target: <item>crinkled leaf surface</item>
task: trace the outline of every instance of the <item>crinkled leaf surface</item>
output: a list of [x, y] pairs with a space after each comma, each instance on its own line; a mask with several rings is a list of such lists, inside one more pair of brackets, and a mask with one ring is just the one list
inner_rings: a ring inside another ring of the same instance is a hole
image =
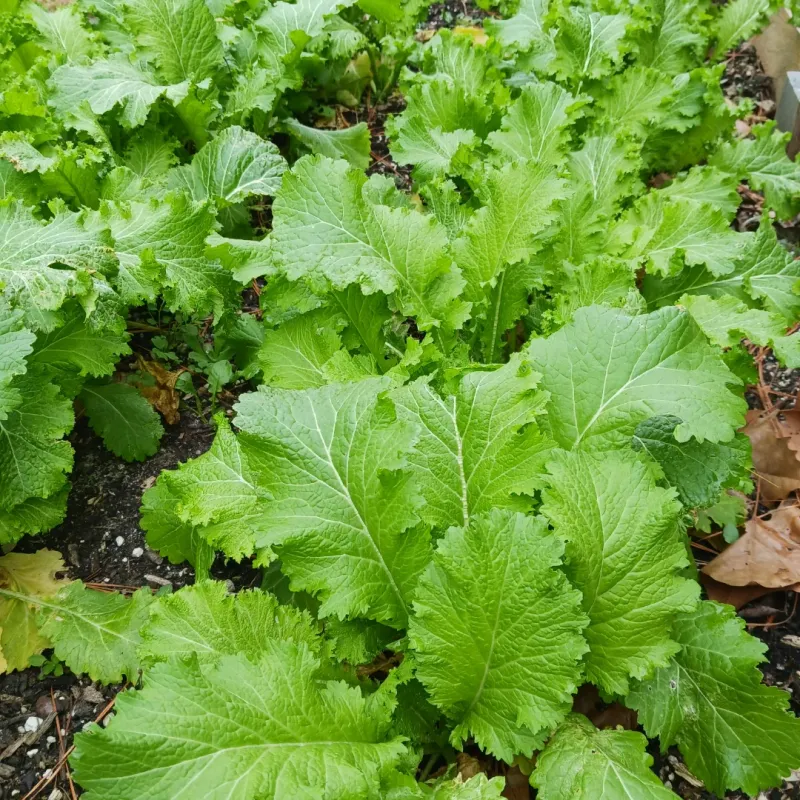
[[159, 597], [150, 610], [150, 619], [142, 633], [144, 642], [139, 652], [150, 661], [167, 661], [174, 657], [195, 653], [202, 659], [214, 660], [220, 656], [241, 653], [256, 661], [264, 651], [264, 643], [269, 640], [292, 641], [305, 644], [313, 651], [320, 650], [319, 630], [309, 614], [288, 606], [280, 605], [274, 595], [256, 589], [229, 594], [224, 582], [207, 580], [184, 588], [172, 595]]
[[148, 618], [148, 608], [153, 601], [153, 595], [148, 588], [139, 589], [129, 599], [117, 592], [103, 592], [87, 588], [81, 581], [73, 581], [50, 600], [38, 602], [39, 611], [37, 616], [41, 633], [52, 644], [55, 654], [75, 673], [85, 673], [92, 679], [108, 684], [121, 682], [123, 674], [132, 682], [137, 681], [140, 664], [137, 649], [141, 641], [140, 630]]
[[800, 721], [788, 712], [788, 696], [778, 688], [763, 686], [758, 664], [763, 661], [766, 645], [745, 633], [744, 624], [731, 607], [704, 601], [693, 614], [685, 614], [676, 618], [673, 635], [682, 648], [670, 665], [658, 670], [653, 677], [633, 689], [626, 699], [627, 704], [638, 711], [639, 719], [649, 736], [658, 736], [663, 750], [674, 743], [679, 746], [689, 768], [713, 792], [723, 795], [726, 789], [740, 789], [754, 797], [760, 789], [778, 784], [800, 760]]
[[170, 85], [162, 84], [154, 74], [131, 64], [122, 55], [84, 65], [63, 65], [52, 74], [54, 89], [51, 102], [62, 115], [69, 116], [82, 103], [87, 102], [92, 112], [97, 115], [105, 114], [117, 106], [121, 106], [119, 117], [120, 123], [128, 129], [143, 125], [153, 104], [163, 95], [176, 104], [185, 98], [189, 88], [187, 82]]
[[653, 759], [646, 751], [646, 739], [638, 732], [619, 729], [599, 730], [582, 715], [572, 714], [559, 727], [537, 759], [536, 769], [531, 778], [541, 800], [663, 800], [674, 800], [677, 796], [667, 789], [650, 769]]
[[315, 156], [301, 158], [284, 177], [282, 187], [273, 203], [274, 227], [272, 236], [274, 253], [292, 281], [305, 276], [342, 290], [352, 283], [361, 283], [366, 290], [393, 293], [394, 301], [403, 313], [415, 316], [421, 329], [443, 325], [458, 327], [465, 311], [463, 302], [457, 299], [463, 283], [449, 256], [445, 231], [433, 217], [412, 210], [375, 203], [367, 191], [370, 185], [363, 174], [345, 162]]
[[697, 583], [679, 576], [688, 564], [685, 542], [678, 524], [680, 508], [673, 490], [659, 488], [645, 466], [630, 451], [595, 454], [559, 452], [548, 465], [552, 478], [544, 496], [543, 513], [550, 519], [558, 535], [566, 541], [566, 571], [572, 583], [583, 593], [583, 607], [591, 621], [585, 632], [590, 651], [585, 658], [587, 678], [609, 693], [626, 694], [629, 677], [643, 678], [657, 666], [664, 666], [679, 646], [669, 633], [676, 612], [693, 610], [700, 590]]
[[749, 240], [745, 248], [734, 263], [733, 270], [721, 276], [714, 276], [702, 267], [685, 268], [677, 276], [664, 279], [648, 275], [643, 278], [642, 292], [651, 307], [676, 303], [683, 294], [706, 295], [717, 298], [731, 296], [749, 305], [760, 300], [768, 310], [783, 316], [790, 325], [800, 313], [800, 296], [793, 290], [800, 277], [800, 263], [780, 242], [769, 218], [765, 214], [755, 236]]
[[380, 396], [391, 386], [389, 378], [374, 378], [347, 384], [336, 384], [304, 391], [265, 389], [242, 396], [237, 406], [236, 425], [247, 433], [259, 470], [258, 485], [273, 498], [265, 507], [265, 534], [255, 544], [276, 546], [293, 588], [318, 593], [322, 601], [320, 615], [363, 615], [400, 628], [406, 623], [411, 593], [431, 554], [430, 536], [418, 523], [415, 511], [421, 501], [404, 461], [417, 436], [414, 424], [397, 418], [392, 402]]
[[189, 165], [175, 168], [170, 174], [168, 186], [172, 188], [185, 189], [195, 201], [211, 199], [228, 203], [236, 203], [252, 195], [274, 195], [280, 185], [280, 179], [287, 166], [277, 147], [272, 143], [238, 126], [232, 126], [220, 132], [214, 139], [199, 150]]
[[[787, 136], [775, 130], [774, 122], [752, 128], [753, 138], [740, 139], [733, 143], [725, 143], [709, 158], [709, 164], [734, 175], [739, 179], [747, 179], [752, 188], [764, 192], [767, 202], [777, 213], [779, 219], [786, 219], [796, 214], [800, 192], [800, 165], [790, 160], [785, 152]], [[740, 0], [730, 6], [741, 4]]]
[[[43, 224], [21, 203], [0, 203], [0, 281], [4, 286], [4, 295], [13, 307], [22, 308], [29, 319], [35, 320], [37, 312], [58, 309], [71, 295], [88, 302], [94, 290], [89, 270], [110, 273], [116, 268], [116, 258], [108, 232], [84, 226], [84, 216], [60, 209], [48, 223]], [[65, 265], [69, 269], [55, 268], [56, 264]]]
[[443, 397], [423, 378], [392, 393], [399, 417], [419, 428], [418, 440], [408, 459], [425, 502], [418, 512], [430, 524], [441, 527], [468, 525], [473, 516], [498, 508], [525, 510], [530, 502], [519, 494], [533, 490], [552, 444], [541, 436], [535, 420], [544, 410], [547, 396], [536, 389], [540, 376], [524, 361], [517, 357], [496, 371], [477, 371], [466, 374], [460, 381], [454, 394]]
[[397, 764], [406, 749], [400, 740], [388, 738], [389, 714], [386, 708], [363, 697], [360, 690], [338, 682], [316, 680], [317, 661], [304, 645], [270, 642], [259, 660], [253, 663], [243, 655], [224, 656], [215, 664], [201, 662], [195, 654], [185, 660], [159, 664], [147, 672], [144, 689], [122, 693], [117, 699], [116, 714], [108, 728], [95, 727], [76, 736], [76, 751], [72, 759], [76, 780], [85, 788], [87, 800], [131, 800], [144, 796], [157, 800], [189, 800], [200, 791], [207, 800], [248, 800], [253, 797], [313, 800], [323, 795], [340, 799], [376, 796], [381, 774]]
[[659, 465], [667, 482], [677, 490], [679, 498], [686, 508], [706, 508], [718, 500], [722, 487], [731, 485], [731, 480], [749, 474], [750, 457], [748, 443], [744, 437], [739, 436], [726, 443], [699, 442], [691, 440], [679, 444], [673, 433], [681, 419], [671, 416], [656, 416], [642, 422], [637, 426], [632, 442], [634, 450], [645, 451]]
[[546, 339], [534, 339], [528, 347], [527, 357], [542, 375], [541, 388], [550, 392], [547, 420], [553, 437], [564, 448], [604, 449], [627, 444], [638, 423], [650, 416], [672, 414], [683, 420], [674, 433], [680, 442], [694, 436], [697, 440], [728, 441], [743, 421], [745, 402], [726, 387], [737, 380], [707, 342], [703, 333], [686, 313], [674, 308], [665, 308], [647, 315], [632, 316], [617, 310], [593, 306], [577, 310], [573, 322]]
[[483, 749], [509, 762], [517, 752], [528, 752], [541, 746], [543, 735], [566, 715], [582, 671], [578, 662], [587, 647], [580, 633], [587, 621], [580, 609], [580, 596], [559, 570], [564, 544], [547, 529], [543, 519], [498, 510], [476, 517], [466, 529], [451, 528], [439, 542], [435, 554], [416, 591], [409, 637], [415, 652], [416, 674], [434, 701], [455, 723], [450, 740], [458, 748], [470, 734]]

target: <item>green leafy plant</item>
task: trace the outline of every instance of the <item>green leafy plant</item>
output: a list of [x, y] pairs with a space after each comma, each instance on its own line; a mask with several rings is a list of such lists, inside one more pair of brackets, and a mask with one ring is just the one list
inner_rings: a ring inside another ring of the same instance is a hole
[[[94, 427], [122, 457], [147, 458], [161, 434], [130, 385], [107, 381], [127, 347], [127, 308], [155, 301], [181, 321], [152, 340], [162, 359], [177, 364], [185, 355], [215, 393], [235, 376], [259, 385], [238, 397], [232, 420], [220, 412], [211, 450], [161, 475], [143, 497], [141, 524], [150, 546], [175, 563], [191, 562], [199, 583], [167, 596], [140, 590], [129, 598], [55, 581], [53, 557], [0, 563], [0, 642], [7, 669], [19, 668], [49, 646], [70, 669], [101, 680], [143, 682], [120, 696], [113, 722], [78, 734], [72, 764], [89, 800], [209, 798], [487, 798], [501, 796], [503, 777], [454, 775], [455, 754], [464, 748], [491, 757], [490, 775], [522, 763], [542, 800], [674, 797], [653, 774], [641, 732], [599, 728], [572, 708], [582, 684], [635, 711], [646, 735], [679, 747], [689, 768], [717, 795], [736, 788], [754, 796], [800, 767], [800, 728], [784, 693], [759, 681], [763, 650], [728, 607], [704, 600], [689, 557], [687, 525], [720, 524], [732, 539], [751, 485], [740, 362], [743, 337], [797, 368], [798, 263], [777, 239], [768, 211], [785, 220], [800, 211], [800, 169], [784, 155], [784, 139], [769, 122], [740, 139], [718, 83], [725, 51], [756, 31], [775, 7], [754, 1], [509, 2], [478, 31], [442, 31], [423, 43], [412, 37], [423, 3], [132, 1], [126, 4], [19, 10], [4, 36], [10, 89], [3, 95], [1, 276], [0, 471], [15, 458], [26, 467], [0, 483], [0, 534], [7, 540], [53, 525], [71, 464], [72, 399], [80, 398]], [[364, 123], [332, 131], [307, 123], [322, 103], [356, 104], [363, 91], [385, 98], [397, 78], [407, 106], [385, 125], [394, 161], [410, 168], [411, 192], [384, 175], [370, 174], [370, 130]], [[231, 594], [207, 576], [216, 553], [263, 568], [263, 588]], [[734, 225], [742, 181], [766, 198], [759, 230], [740, 233]], [[258, 295], [258, 308], [238, 313], [243, 287]], [[213, 341], [199, 334], [197, 319], [213, 317]], [[20, 623], [27, 632], [23, 647], [6, 632]]]

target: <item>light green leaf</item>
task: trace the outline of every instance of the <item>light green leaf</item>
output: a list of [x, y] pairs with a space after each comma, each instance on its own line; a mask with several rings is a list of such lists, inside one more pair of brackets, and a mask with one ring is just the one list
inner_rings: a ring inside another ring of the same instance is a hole
[[45, 47], [53, 53], [63, 53], [68, 62], [75, 62], [84, 56], [90, 56], [95, 47], [91, 34], [82, 26], [80, 15], [76, 10], [75, 6], [67, 6], [47, 11], [36, 3], [32, 2], [27, 5], [27, 10], [42, 37]]
[[14, 379], [10, 387], [19, 392], [19, 402], [0, 423], [0, 510], [6, 511], [32, 498], [47, 498], [59, 491], [66, 481], [65, 474], [71, 470], [73, 459], [72, 446], [62, 438], [72, 429], [74, 418], [71, 402], [60, 395], [59, 388], [45, 375], [29, 373]]
[[218, 133], [213, 140], [201, 148], [189, 165], [178, 167], [169, 172], [168, 187], [186, 190], [195, 201], [214, 200], [226, 203], [236, 203], [253, 195], [274, 195], [280, 186], [280, 179], [287, 166], [277, 147], [272, 143], [238, 126], [231, 126]]
[[564, 261], [577, 265], [590, 256], [608, 253], [607, 238], [610, 221], [616, 216], [620, 202], [637, 189], [636, 173], [642, 166], [639, 148], [620, 141], [615, 137], [589, 137], [582, 149], [571, 153], [569, 159], [568, 198], [560, 204], [560, 232], [553, 246], [553, 256], [559, 266]]
[[142, 632], [143, 643], [139, 652], [146, 660], [166, 661], [195, 652], [201, 660], [216, 660], [219, 656], [243, 654], [256, 661], [264, 652], [264, 643], [270, 640], [304, 643], [313, 651], [319, 651], [321, 644], [318, 627], [308, 613], [280, 604], [272, 594], [255, 589], [229, 595], [224, 582], [207, 580], [182, 589], [171, 595], [159, 597], [150, 610], [150, 618]]
[[578, 83], [584, 80], [604, 78], [613, 73], [623, 54], [623, 41], [631, 18], [623, 14], [608, 15], [597, 12], [590, 12], [579, 6], [567, 6], [559, 17], [558, 29], [554, 39], [556, 55], [549, 67], [559, 80]]
[[216, 23], [204, 0], [130, 0], [126, 5], [126, 21], [132, 29], [142, 50], [169, 84], [175, 84], [187, 81], [198, 83], [212, 76], [217, 68], [223, 64], [223, 47], [217, 36]]
[[644, 141], [657, 123], [662, 122], [669, 112], [667, 101], [675, 90], [671, 76], [650, 68], [636, 66], [622, 72], [603, 82], [603, 86], [595, 91], [596, 99], [592, 109], [596, 115], [593, 120], [593, 129], [596, 133], [617, 136], [624, 133]]
[[[477, 315], [475, 307], [487, 304], [487, 294], [505, 268], [528, 259], [540, 245], [536, 237], [557, 218], [556, 201], [566, 197], [565, 186], [551, 166], [527, 162], [512, 162], [502, 168], [487, 170], [477, 194], [483, 206], [470, 217], [461, 236], [452, 244], [455, 260], [466, 282], [464, 298], [473, 304], [473, 316]], [[494, 321], [501, 298], [488, 312]], [[494, 338], [505, 331], [494, 331]]]
[[571, 94], [556, 84], [549, 82], [540, 82], [523, 87], [520, 96], [512, 103], [503, 119], [501, 129], [488, 134], [487, 141], [498, 155], [498, 161], [508, 159], [528, 159], [540, 164], [551, 164], [557, 167], [567, 159], [568, 151], [569, 127], [579, 115], [579, 104]]
[[528, 348], [527, 357], [543, 376], [540, 387], [550, 393], [547, 421], [555, 441], [563, 448], [604, 449], [627, 446], [639, 422], [652, 416], [672, 414], [684, 421], [674, 430], [677, 441], [686, 441], [692, 437], [713, 442], [730, 440], [743, 422], [746, 403], [726, 388], [737, 381], [688, 314], [675, 308], [665, 308], [647, 315], [632, 316], [614, 309], [594, 306], [577, 310], [574, 321], [546, 339], [533, 339]]
[[7, 419], [7, 412], [19, 403], [20, 399], [19, 392], [9, 387], [14, 377], [25, 373], [27, 369], [26, 358], [31, 354], [36, 335], [24, 328], [23, 315], [22, 311], [9, 311], [0, 307], [0, 421]]
[[790, 160], [786, 154], [786, 144], [790, 135], [776, 131], [774, 121], [752, 128], [754, 138], [740, 139], [734, 143], [726, 142], [709, 159], [708, 164], [741, 179], [746, 179], [753, 190], [764, 191], [767, 204], [774, 209], [780, 219], [788, 219], [795, 215], [800, 207], [800, 164]]
[[155, 454], [164, 431], [157, 413], [135, 387], [121, 383], [89, 383], [82, 388], [80, 399], [85, 408], [90, 426], [102, 439], [110, 451], [127, 461], [142, 461]]
[[699, 51], [705, 40], [707, 34], [703, 28], [705, 22], [702, 3], [697, 0], [651, 0], [650, 6], [653, 10], [654, 22], [650, 29], [641, 39], [638, 45], [639, 57], [642, 64], [670, 75], [684, 73], [696, 65]]
[[753, 306], [755, 301], [761, 300], [769, 311], [782, 315], [786, 324], [792, 324], [800, 314], [800, 296], [793, 289], [800, 279], [800, 263], [779, 241], [769, 218], [765, 215], [755, 236], [751, 238], [734, 264], [733, 270], [725, 275], [715, 277], [701, 267], [685, 269], [677, 276], [664, 279], [647, 275], [642, 282], [642, 292], [651, 307], [676, 303], [683, 294], [702, 295], [718, 298], [729, 296]]
[[521, 0], [517, 13], [508, 19], [494, 19], [490, 17], [485, 21], [485, 27], [488, 33], [497, 38], [501, 45], [506, 48], [534, 54], [531, 66], [538, 70], [546, 69], [556, 54], [552, 39], [553, 35], [546, 29], [546, 18], [549, 6], [549, 0]]
[[454, 394], [444, 398], [423, 378], [392, 393], [399, 418], [419, 428], [419, 438], [408, 458], [425, 501], [419, 512], [426, 521], [437, 527], [464, 526], [476, 515], [498, 508], [526, 510], [530, 501], [519, 493], [531, 493], [541, 475], [552, 444], [541, 436], [535, 420], [544, 412], [547, 395], [536, 390], [540, 376], [516, 355], [508, 364], [497, 370], [470, 372], [461, 379]]
[[140, 629], [148, 618], [148, 608], [154, 599], [148, 588], [139, 589], [129, 599], [116, 592], [102, 592], [89, 589], [80, 581], [75, 581], [63, 588], [51, 601], [38, 601], [38, 619], [41, 632], [52, 644], [55, 654], [76, 674], [85, 673], [93, 680], [108, 684], [121, 682], [123, 674], [132, 682], [137, 681], [140, 664], [137, 649], [141, 642]]
[[142, 500], [140, 527], [145, 531], [148, 546], [157, 551], [172, 563], [177, 564], [187, 561], [195, 567], [197, 579], [208, 577], [208, 571], [214, 560], [215, 552], [194, 525], [181, 519], [176, 510], [179, 500], [169, 487], [163, 472], [156, 484], [144, 492]]
[[101, 212], [104, 221], [109, 225], [120, 264], [116, 285], [126, 302], [133, 304], [145, 299], [154, 299], [160, 286], [170, 308], [202, 316], [213, 311], [219, 315], [233, 301], [235, 286], [231, 274], [218, 263], [206, 256], [206, 240], [215, 227], [214, 209], [207, 204], [194, 203], [185, 195], [170, 195], [163, 200], [152, 199], [147, 203], [107, 205]]
[[692, 168], [687, 172], [678, 174], [673, 181], [659, 191], [661, 196], [673, 199], [689, 200], [705, 204], [710, 204], [718, 208], [731, 221], [742, 200], [737, 191], [738, 181], [736, 177], [712, 167], [704, 166], [697, 166]]
[[669, 199], [656, 190], [647, 195], [629, 212], [612, 232], [612, 246], [621, 257], [646, 266], [648, 270], [666, 276], [677, 273], [684, 264], [691, 266], [704, 265], [713, 275], [723, 275], [731, 271], [735, 262], [749, 242], [749, 234], [740, 234], [732, 229], [723, 211], [713, 205], [680, 198]]
[[258, 358], [265, 384], [286, 389], [303, 389], [319, 387], [329, 383], [324, 369], [325, 365], [342, 347], [340, 332], [345, 323], [331, 309], [323, 308], [288, 320], [275, 330], [266, 330]]
[[[206, 453], [179, 466], [178, 470], [161, 472], [158, 483], [164, 483], [165, 501], [172, 500], [172, 513], [181, 521], [197, 528], [197, 532], [215, 549], [220, 549], [229, 557], [238, 561], [255, 553], [258, 536], [266, 536], [269, 531], [265, 502], [269, 495], [257, 482], [257, 473], [252, 461], [255, 451], [248, 439], [235, 436], [224, 419], [218, 419], [217, 434], [211, 448]], [[152, 498], [155, 502], [154, 516], [147, 519], [148, 531], [160, 537], [169, 536], [170, 527], [175, 524], [174, 519], [161, 513], [161, 493]], [[175, 544], [187, 558], [193, 550], [200, 558], [204, 553], [187, 530], [177, 530], [172, 534], [178, 537]]]
[[658, 488], [650, 471], [629, 451], [593, 454], [556, 452], [548, 467], [552, 476], [541, 511], [551, 520], [557, 535], [566, 540], [566, 572], [572, 583], [583, 593], [583, 606], [591, 621], [585, 632], [590, 651], [585, 660], [587, 679], [609, 693], [626, 694], [630, 677], [644, 678], [657, 666], [664, 666], [679, 647], [670, 637], [670, 626], [675, 613], [694, 609], [700, 589], [696, 582], [679, 576], [688, 564], [686, 548], [679, 523], [680, 509], [674, 491]]
[[411, 423], [396, 419], [392, 403], [380, 396], [389, 388], [390, 378], [374, 378], [347, 384], [339, 384], [303, 391], [265, 389], [241, 396], [237, 409], [236, 425], [248, 434], [247, 440], [259, 462], [259, 487], [271, 495], [264, 517], [265, 531], [257, 546], [276, 546], [285, 573], [290, 577], [292, 588], [320, 594], [320, 616], [365, 616], [396, 627], [404, 627], [409, 611], [409, 600], [418, 577], [430, 558], [430, 535], [418, 524], [414, 509], [421, 503], [404, 462], [416, 435]]
[[650, 769], [653, 759], [646, 751], [647, 740], [638, 732], [619, 729], [599, 730], [585, 717], [579, 714], [572, 714], [559, 727], [538, 758], [531, 782], [537, 789], [540, 800], [664, 800], [674, 800], [677, 796], [667, 789]]
[[97, 377], [112, 373], [120, 357], [131, 352], [127, 344], [127, 335], [114, 329], [96, 330], [89, 326], [82, 313], [72, 313], [60, 326], [47, 333], [40, 333], [37, 338], [33, 353], [29, 359], [29, 363], [76, 371], [82, 376], [90, 375]]
[[467, 529], [451, 528], [439, 542], [433, 561], [421, 580], [415, 596], [415, 614], [410, 623], [409, 637], [415, 652], [416, 674], [434, 701], [456, 723], [449, 739], [457, 749], [471, 735], [482, 749], [510, 763], [516, 753], [538, 749], [550, 728], [558, 724], [568, 711], [581, 674], [580, 658], [587, 648], [580, 633], [587, 622], [580, 610], [580, 596], [557, 568], [561, 563], [563, 544], [549, 533], [543, 519], [500, 510], [475, 518]]
[[366, 176], [346, 163], [315, 156], [301, 158], [284, 177], [283, 184], [273, 204], [273, 253], [291, 280], [308, 277], [316, 284], [342, 290], [352, 283], [361, 283], [365, 291], [393, 294], [393, 301], [403, 314], [415, 316], [421, 330], [436, 326], [459, 327], [465, 315], [465, 305], [458, 298], [463, 282], [448, 253], [446, 233], [433, 217], [405, 208], [375, 203]]
[[754, 344], [766, 347], [771, 347], [781, 363], [790, 368], [800, 367], [800, 336], [786, 336], [787, 325], [781, 317], [766, 311], [749, 308], [742, 302], [731, 296], [713, 298], [706, 295], [685, 295], [680, 298], [679, 302], [689, 313], [712, 342], [725, 349], [738, 345], [742, 338], [746, 338]]
[[71, 296], [77, 297], [85, 306], [90, 306], [96, 290], [90, 272], [105, 274], [115, 270], [117, 262], [108, 232], [87, 226], [83, 215], [69, 212], [60, 208], [49, 222], [44, 224], [34, 217], [31, 210], [19, 203], [0, 204], [0, 281], [3, 285], [4, 296], [11, 306], [23, 309], [30, 326], [36, 329], [40, 313], [57, 309]]
[[689, 769], [715, 794], [723, 795], [726, 789], [742, 789], [749, 797], [776, 785], [800, 763], [800, 723], [788, 710], [789, 696], [779, 688], [764, 686], [758, 664], [765, 660], [766, 645], [745, 633], [744, 622], [731, 607], [704, 601], [694, 613], [676, 618], [673, 634], [682, 648], [671, 664], [637, 687], [628, 696], [625, 703], [638, 711], [640, 722], [649, 736], [659, 736], [662, 751], [675, 743], [679, 746]]
[[412, 86], [407, 93], [407, 106], [402, 114], [387, 121], [387, 129], [392, 157], [398, 164], [414, 164], [414, 177], [422, 181], [426, 181], [449, 174], [458, 174], [470, 163], [472, 152], [478, 145], [487, 121], [487, 107], [485, 102], [467, 95], [448, 80], [440, 78]]
[[53, 90], [51, 101], [56, 111], [67, 117], [85, 100], [95, 115], [102, 115], [121, 104], [120, 123], [127, 128], [134, 128], [144, 124], [151, 107], [160, 97], [165, 96], [174, 104], [180, 103], [188, 94], [189, 83], [163, 84], [151, 73], [132, 65], [122, 55], [104, 60], [98, 60], [87, 66], [79, 65], [63, 65], [52, 74]]
[[365, 171], [370, 163], [371, 138], [367, 124], [362, 122], [348, 128], [336, 129], [328, 129], [306, 126], [292, 118], [283, 121], [283, 127], [295, 138], [313, 153], [335, 159], [346, 159], [352, 166]]
[[270, 641], [259, 661], [251, 662], [243, 655], [223, 656], [217, 664], [200, 663], [195, 655], [184, 662], [160, 663], [147, 672], [144, 689], [119, 694], [114, 718], [107, 729], [96, 726], [76, 736], [76, 752], [72, 759], [76, 780], [86, 791], [86, 800], [129, 800], [144, 796], [157, 800], [185, 800], [196, 798], [199, 785], [204, 797], [236, 800], [294, 798], [308, 800], [325, 795], [333, 800], [377, 795], [380, 775], [395, 766], [406, 751], [400, 739], [388, 739], [389, 710], [364, 698], [359, 689], [334, 681], [319, 681], [316, 676], [318, 663], [305, 646]]
[[723, 7], [714, 25], [714, 35], [716, 39], [715, 57], [722, 60], [727, 52], [759, 31], [767, 19], [775, 4], [767, 0], [732, 0]]
[[502, 777], [488, 778], [485, 773], [480, 773], [464, 781], [460, 775], [450, 780], [440, 780], [432, 785], [417, 783], [412, 776], [394, 772], [383, 784], [382, 800], [501, 800], [505, 781]]

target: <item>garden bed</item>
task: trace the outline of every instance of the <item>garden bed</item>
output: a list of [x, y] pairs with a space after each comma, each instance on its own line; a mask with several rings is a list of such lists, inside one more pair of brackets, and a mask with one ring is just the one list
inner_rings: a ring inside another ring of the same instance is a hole
[[[207, 391], [182, 398], [179, 421], [167, 427], [157, 454], [141, 462], [126, 462], [110, 453], [82, 418], [69, 438], [76, 451], [66, 521], [46, 534], [21, 539], [14, 552], [32, 553], [44, 547], [62, 552], [70, 578], [79, 578], [92, 588], [115, 590], [129, 594], [139, 587], [179, 589], [194, 582], [194, 570], [185, 563], [173, 564], [148, 547], [138, 521], [142, 495], [161, 473], [202, 454], [211, 446], [215, 432]], [[92, 720], [112, 718], [114, 695], [129, 684], [104, 686], [66, 671], [62, 676], [42, 675], [42, 669], [34, 667], [0, 677], [0, 800], [22, 797], [60, 799], [53, 791], [58, 787], [64, 800], [81, 789], [70, 785], [64, 761], [76, 733]], [[766, 684], [782, 688], [790, 694], [792, 710], [800, 714], [800, 619], [796, 594], [778, 591], [743, 606], [739, 612], [754, 634], [769, 646], [769, 661], [762, 666]], [[342, 117], [349, 126], [366, 120], [370, 129], [372, 148], [369, 172], [392, 176], [399, 189], [411, 188], [410, 167], [395, 164], [389, 153], [384, 125], [388, 116], [402, 112], [405, 100], [397, 94], [372, 107], [368, 101], [356, 109], [342, 109]], [[753, 124], [774, 117], [775, 105], [768, 79], [762, 73], [754, 49], [746, 44], [729, 56], [722, 84], [729, 100], [754, 99]], [[654, 741], [649, 748], [656, 761], [654, 768], [663, 782], [685, 800], [709, 800], [714, 797], [689, 772], [675, 747], [662, 757]], [[436, 30], [459, 24], [479, 24], [485, 14], [467, 0], [451, 0], [430, 6], [428, 28]], [[240, 565], [219, 555], [211, 568], [211, 577], [228, 582], [235, 591], [259, 585], [260, 572], [245, 561]], [[782, 370], [773, 364], [765, 372], [770, 387], [790, 396], [800, 392], [800, 371]], [[761, 211], [759, 194], [742, 187], [744, 200], [735, 222], [738, 230], [751, 230]], [[771, 800], [800, 797], [800, 776], [762, 796]], [[781, 237], [795, 244], [800, 238], [800, 228], [796, 221], [780, 226]], [[526, 784], [507, 788], [505, 796], [518, 800], [536, 796]], [[152, 347], [151, 336], [138, 333], [137, 353], [148, 355]], [[228, 414], [237, 394], [249, 389], [241, 383], [220, 404]], [[505, 774], [506, 768], [493, 760], [485, 767], [490, 774]], [[257, 304], [258, 284], [246, 294], [248, 304]], [[724, 795], [731, 800], [748, 797], [738, 791]], [[752, 407], [758, 402], [758, 392], [747, 395]], [[46, 781], [54, 769], [61, 770], [58, 779]]]

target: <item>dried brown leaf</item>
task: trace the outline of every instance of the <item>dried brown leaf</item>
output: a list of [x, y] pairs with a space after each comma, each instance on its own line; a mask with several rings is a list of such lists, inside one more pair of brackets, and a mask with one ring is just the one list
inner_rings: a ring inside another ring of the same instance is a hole
[[765, 500], [774, 501], [783, 499], [793, 491], [800, 488], [800, 412], [789, 411], [779, 414], [752, 410], [746, 416], [747, 424], [742, 431], [751, 439], [753, 466], [761, 482], [761, 495]]
[[177, 380], [185, 369], [181, 368], [173, 372], [167, 370], [157, 361], [147, 361], [139, 357], [136, 362], [139, 370], [150, 375], [155, 381], [155, 385], [149, 385], [142, 383], [138, 384], [139, 391], [152, 406], [161, 413], [168, 424], [175, 424], [181, 419], [178, 411], [180, 400], [179, 395], [175, 388]]
[[744, 535], [703, 568], [704, 573], [719, 582], [733, 586], [749, 586], [756, 585], [773, 589], [790, 587], [800, 582], [800, 509], [796, 505], [776, 509], [768, 520], [754, 518], [747, 522]]

